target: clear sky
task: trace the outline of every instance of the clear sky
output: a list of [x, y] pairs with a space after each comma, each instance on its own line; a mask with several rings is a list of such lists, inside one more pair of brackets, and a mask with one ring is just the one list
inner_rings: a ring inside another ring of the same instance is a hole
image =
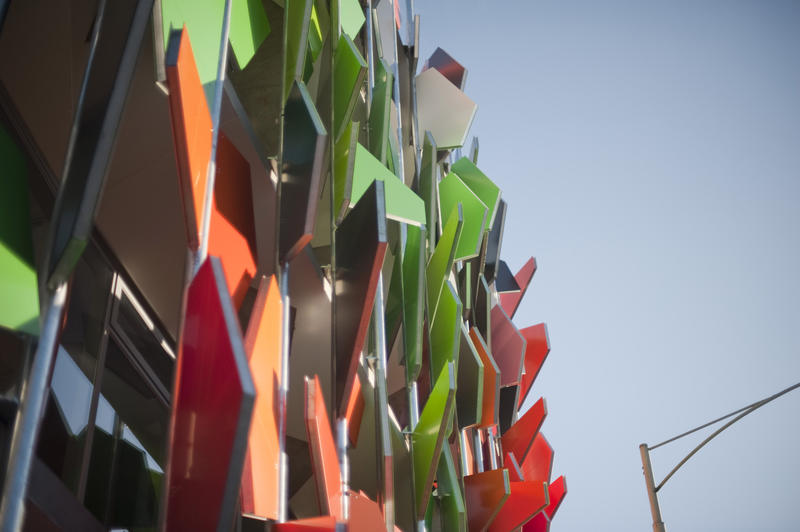
[[[421, 19], [421, 63], [439, 45], [469, 69], [465, 92], [480, 106], [471, 132], [480, 138], [479, 166], [499, 184], [509, 205], [502, 255], [514, 272], [533, 254], [540, 267], [515, 319], [518, 327], [547, 322], [552, 351], [532, 391], [548, 399], [549, 415], [542, 428], [555, 450], [554, 475], [566, 474], [569, 491], [552, 530], [647, 531], [652, 527], [637, 445], [656, 443], [800, 381], [800, 2], [764, 0], [608, 1], [504, 1], [415, 0]], [[694, 456], [660, 491], [662, 512], [668, 531], [800, 531], [800, 391], [795, 391], [743, 419]], [[708, 432], [653, 451], [657, 482]]]

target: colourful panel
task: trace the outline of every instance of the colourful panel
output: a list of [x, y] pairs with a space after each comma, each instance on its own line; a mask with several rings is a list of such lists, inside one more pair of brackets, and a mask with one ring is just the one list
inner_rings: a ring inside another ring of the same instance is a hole
[[224, 14], [225, 2], [209, 2], [198, 9], [197, 0], [161, 0], [161, 17], [164, 42], [169, 42], [172, 32], [180, 28], [185, 28], [193, 44], [195, 60], [200, 81], [203, 85], [215, 82], [218, 65], [220, 45], [222, 34], [222, 22]]
[[416, 76], [418, 124], [420, 132], [430, 131], [439, 149], [449, 149], [463, 146], [477, 109], [476, 104], [436, 69], [429, 69]]
[[483, 368], [483, 389], [481, 399], [481, 420], [479, 428], [485, 428], [490, 426], [496, 424], [499, 416], [499, 404], [500, 372], [496, 363], [490, 353], [481, 335], [477, 328], [472, 327], [469, 332], [472, 343], [481, 360]]
[[444, 227], [439, 241], [428, 262], [426, 269], [427, 303], [427, 311], [430, 319], [435, 315], [438, 302], [444, 287], [444, 282], [452, 269], [456, 248], [458, 244], [463, 224], [463, 218], [461, 206], [457, 205], [453, 209]]
[[221, 528], [229, 527], [238, 508], [238, 494], [255, 394], [255, 388], [249, 370], [236, 314], [230, 300], [221, 263], [218, 258], [210, 256], [200, 268], [188, 288], [184, 321], [177, 360], [171, 420], [169, 464], [166, 485], [167, 493], [166, 526], [167, 530]]
[[[288, 100], [293, 84], [302, 82], [305, 67], [306, 54], [312, 7], [312, 0], [284, 0], [284, 33], [285, 37], [284, 58], [284, 102]], [[284, 136], [284, 147], [286, 141]]]
[[343, 399], [350, 397], [359, 356], [363, 346], [374, 302], [377, 283], [385, 255], [387, 240], [384, 206], [384, 183], [376, 180], [336, 230], [336, 264], [335, 281], [336, 313], [335, 317], [336, 337], [336, 405], [344, 409]]
[[262, 2], [258, 0], [232, 0], [229, 41], [240, 69], [244, 69], [249, 63], [257, 50], [270, 33], [271, 29]]
[[[312, 239], [320, 191], [323, 157], [327, 140], [327, 133], [303, 82], [295, 82], [292, 86], [284, 109], [282, 166], [280, 189], [280, 226], [279, 257], [281, 261], [289, 261], [301, 251]], [[287, 0], [287, 4], [291, 5], [296, 2]]]
[[470, 475], [464, 477], [465, 497], [468, 517], [469, 531], [483, 531], [490, 525], [505, 504], [511, 493], [509, 476], [507, 469], [496, 469]]
[[350, 205], [355, 205], [373, 181], [381, 181], [385, 183], [385, 209], [387, 218], [400, 222], [418, 226], [425, 224], [425, 213], [423, 200], [419, 197], [377, 159], [360, 143], [356, 145], [356, 149]]
[[414, 487], [411, 473], [413, 466], [409, 447], [407, 445], [405, 436], [400, 430], [395, 423], [390, 423], [389, 427], [391, 435], [393, 464], [395, 526], [403, 530], [414, 530]]
[[522, 363], [526, 345], [525, 340], [513, 323], [500, 306], [496, 304], [491, 311], [491, 352], [501, 371], [501, 386], [510, 386], [519, 384], [522, 370]]
[[87, 51], [89, 60], [84, 72], [83, 81], [74, 85], [82, 87], [73, 108], [76, 112], [73, 121], [66, 159], [66, 165], [50, 223], [53, 230], [46, 256], [47, 285], [52, 289], [69, 279], [89, 240], [94, 227], [94, 219], [103, 190], [127, 95], [133, 76], [143, 37], [151, 15], [152, 2], [113, 2], [108, 4], [94, 21], [92, 44]]
[[430, 68], [434, 68], [440, 72], [444, 77], [460, 90], [464, 90], [467, 74], [467, 70], [457, 61], [441, 48], [437, 48], [423, 66], [423, 70]]
[[567, 492], [566, 481], [562, 476], [548, 486], [549, 498], [550, 502], [543, 512], [538, 513], [527, 523], [523, 526], [523, 532], [548, 532], [550, 529], [550, 524], [554, 516]]
[[385, 530], [386, 526], [381, 509], [376, 502], [372, 501], [362, 492], [355, 493], [351, 491], [349, 495], [350, 512], [347, 527], [348, 532], [375, 532], [381, 530]]
[[30, 221], [28, 187], [28, 173], [25, 157], [5, 128], [0, 123], [0, 159], [4, 173], [0, 181], [0, 302], [0, 326], [33, 335], [39, 335], [39, 303], [37, 274]]
[[526, 463], [527, 454], [547, 414], [546, 402], [541, 398], [514, 423], [502, 436], [502, 448], [508, 452], [513, 452], [515, 456], [522, 464]]
[[405, 363], [407, 375], [407, 383], [416, 380], [422, 364], [422, 340], [425, 302], [424, 298], [426, 234], [425, 226], [417, 227], [409, 225], [407, 229], [406, 242], [402, 260], [403, 300], [403, 325], [405, 357]]
[[538, 480], [549, 483], [552, 469], [553, 455], [553, 450], [549, 443], [541, 432], [538, 432], [535, 437], [527, 454], [520, 464], [524, 480]]
[[445, 284], [430, 328], [431, 374], [434, 379], [438, 378], [439, 373], [447, 363], [453, 361], [458, 368], [458, 355], [461, 324], [461, 303], [457, 293], [448, 279]]
[[458, 362], [457, 391], [456, 398], [458, 427], [462, 429], [480, 424], [483, 408], [484, 372], [482, 360], [471, 340], [469, 331], [465, 324], [461, 321]]
[[463, 157], [451, 166], [452, 172], [456, 173], [461, 179], [489, 209], [487, 220], [487, 229], [491, 229], [493, 225], [500, 200], [500, 190], [468, 157]]
[[257, 252], [250, 168], [249, 164], [224, 134], [220, 133], [218, 142], [216, 160], [216, 176], [214, 184], [214, 193], [209, 230], [208, 254], [220, 257], [225, 271], [228, 288], [235, 308], [239, 308], [256, 273]]
[[281, 523], [273, 523], [271, 528], [277, 532], [336, 532], [337, 528], [335, 518], [331, 516], [322, 516]]
[[241, 488], [242, 512], [269, 519], [278, 519], [278, 496], [280, 451], [279, 447], [278, 418], [279, 407], [277, 399], [281, 375], [281, 342], [282, 304], [280, 291], [275, 277], [271, 276], [268, 281], [266, 277], [261, 278], [244, 340], [244, 347], [249, 359], [250, 372], [254, 380], [256, 395]]
[[372, 100], [368, 122], [369, 128], [369, 150], [382, 165], [386, 165], [388, 156], [387, 150], [389, 134], [391, 105], [393, 86], [393, 78], [390, 68], [382, 58], [375, 63], [374, 84], [372, 92]]
[[519, 405], [521, 406], [530, 390], [550, 350], [546, 324], [542, 323], [522, 329], [520, 332], [526, 341], [526, 345], [524, 359], [524, 371], [520, 383], [520, 388]]
[[466, 509], [462, 490], [452, 454], [448, 445], [445, 445], [442, 450], [437, 471], [437, 489], [440, 507], [443, 530], [465, 531], [467, 522]]
[[427, 225], [429, 229], [428, 240], [429, 240], [428, 247], [431, 251], [435, 248], [439, 225], [438, 220], [438, 192], [437, 166], [436, 162], [437, 152], [436, 146], [430, 132], [425, 132], [421, 158], [420, 172], [418, 186], [418, 191], [425, 205], [425, 210]]
[[513, 318], [519, 306], [521, 300], [524, 296], [526, 292], [537, 267], [535, 259], [532, 256], [515, 275], [515, 280], [520, 288], [519, 292], [504, 294], [500, 294], [500, 305], [512, 319]]
[[333, 99], [334, 111], [334, 139], [338, 140], [348, 125], [367, 71], [367, 64], [349, 36], [345, 33], [341, 35], [334, 56], [333, 76], [334, 80], [334, 95]]
[[324, 395], [319, 382], [318, 376], [315, 375], [313, 380], [305, 377], [305, 420], [311, 457], [311, 464], [315, 481], [317, 497], [320, 512], [334, 516], [338, 520], [343, 520], [341, 501], [342, 492], [341, 487], [341, 474], [336, 447], [324, 400]]
[[486, 252], [484, 259], [484, 274], [488, 282], [492, 282], [495, 277], [495, 273], [499, 264], [499, 258], [501, 249], [507, 206], [505, 201], [500, 200], [495, 215], [495, 220], [488, 235]]
[[509, 471], [509, 476], [510, 480], [514, 482], [518, 482], [526, 480], [519, 462], [513, 452], [505, 452], [505, 456], [503, 463]]
[[318, 0], [313, 0], [309, 29], [307, 54], [310, 54], [310, 62], [307, 62], [305, 74], [307, 76], [312, 63], [316, 62], [322, 49], [324, 43], [327, 38], [328, 29], [330, 26], [330, 18], [326, 7], [322, 1]]
[[530, 482], [510, 482], [510, 495], [488, 528], [489, 532], [507, 532], [522, 526], [548, 505], [549, 501], [549, 496], [546, 483], [535, 481]]
[[352, 39], [355, 39], [364, 24], [366, 19], [359, 0], [340, 0], [339, 5], [339, 19], [341, 30]]
[[444, 440], [449, 436], [456, 385], [454, 363], [448, 363], [437, 379], [426, 402], [412, 436], [414, 468], [415, 491], [417, 514], [417, 520], [422, 519], [426, 513], [432, 485], [438, 464]]
[[349, 207], [352, 190], [356, 148], [357, 145], [360, 123], [350, 121], [347, 125], [341, 135], [335, 143], [334, 147], [333, 168], [334, 190], [334, 217], [336, 225], [341, 223]]
[[498, 428], [503, 435], [517, 419], [518, 409], [519, 389], [518, 385], [500, 387], [499, 410], [499, 421]]
[[520, 287], [517, 283], [506, 262], [500, 259], [496, 272], [495, 285], [495, 289], [499, 295], [511, 293], [515, 293], [520, 291]]
[[169, 97], [172, 129], [187, 239], [189, 247], [195, 252], [198, 248], [205, 196], [208, 167], [211, 155], [212, 141], [212, 122], [202, 85], [195, 62], [188, 31], [185, 25], [182, 30], [176, 30], [171, 33], [166, 59], [167, 82], [170, 90]]
[[483, 275], [479, 275], [476, 287], [474, 307], [474, 324], [486, 342], [487, 346], [492, 345], [492, 330], [491, 323], [492, 295], [486, 279]]
[[446, 225], [447, 219], [445, 213], [450, 213], [457, 204], [462, 204], [464, 222], [461, 236], [456, 251], [455, 260], [469, 259], [478, 255], [486, 227], [488, 208], [456, 174], [451, 172], [438, 183], [439, 211], [442, 222]]

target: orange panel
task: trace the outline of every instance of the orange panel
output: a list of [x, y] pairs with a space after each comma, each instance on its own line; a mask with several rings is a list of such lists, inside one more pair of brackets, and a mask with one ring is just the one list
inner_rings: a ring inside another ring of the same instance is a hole
[[537, 267], [535, 259], [532, 256], [519, 271], [515, 276], [515, 280], [521, 289], [517, 292], [505, 293], [499, 294], [500, 305], [510, 318], [513, 318], [516, 311], [520, 303], [526, 292]]
[[513, 452], [516, 458], [522, 462], [526, 460], [527, 453], [547, 414], [546, 402], [541, 398], [502, 435], [502, 447], [504, 451]]
[[549, 485], [548, 489], [550, 502], [547, 507], [543, 511], [539, 513], [524, 526], [523, 532], [546, 532], [550, 530], [550, 523], [563, 500], [567, 492], [566, 479], [562, 476]]
[[323, 394], [318, 378], [315, 374], [313, 381], [305, 376], [305, 420], [318, 501], [321, 513], [330, 515], [339, 520], [343, 520], [341, 501], [341, 474], [336, 447], [327, 413]]
[[523, 363], [524, 365], [524, 372], [521, 378], [519, 398], [518, 406], [521, 406], [541, 368], [550, 350], [546, 325], [543, 323], [522, 329], [520, 332], [526, 341], [526, 346]]
[[186, 26], [180, 31], [173, 31], [170, 37], [166, 61], [166, 69], [173, 136], [188, 244], [191, 249], [196, 251], [198, 247], [209, 161], [211, 156], [212, 134], [212, 121], [208, 108], [204, 90], [196, 66]]
[[228, 286], [235, 308], [238, 310], [256, 272], [256, 245], [250, 167], [247, 161], [224, 134], [220, 133], [217, 149], [213, 205], [211, 215], [208, 252], [221, 258]]
[[467, 511], [469, 531], [483, 531], [490, 525], [506, 502], [511, 492], [508, 471], [504, 469], [496, 469], [470, 475], [464, 477], [465, 503]]
[[360, 380], [357, 374], [356, 374], [350, 394], [346, 404], [346, 408], [345, 417], [347, 421], [348, 431], [348, 438], [353, 448], [357, 445], [361, 422], [365, 404], [362, 394]]
[[336, 520], [330, 516], [317, 517], [304, 519], [282, 523], [276, 523], [272, 524], [272, 529], [276, 532], [335, 532], [336, 528]]
[[485, 428], [498, 423], [500, 377], [499, 370], [486, 345], [479, 331], [475, 327], [471, 327], [469, 334], [472, 341], [478, 353], [484, 368], [484, 375], [482, 401], [483, 402], [480, 428]]
[[242, 512], [271, 519], [278, 519], [278, 476], [280, 457], [278, 429], [279, 404], [278, 399], [281, 371], [281, 339], [282, 305], [280, 292], [275, 276], [262, 277], [244, 340], [244, 344], [257, 393], [255, 403], [241, 488]]
[[539, 480], [549, 482], [551, 473], [553, 457], [553, 450], [543, 434], [540, 431], [536, 436], [526, 457], [520, 464], [523, 474], [525, 480]]
[[349, 494], [349, 513], [348, 532], [374, 532], [386, 529], [386, 527], [381, 509], [377, 503], [371, 500], [362, 492], [355, 493], [352, 490]]
[[549, 497], [547, 483], [536, 481], [528, 482], [510, 482], [510, 495], [488, 528], [489, 532], [509, 532], [522, 526], [543, 510], [549, 503]]

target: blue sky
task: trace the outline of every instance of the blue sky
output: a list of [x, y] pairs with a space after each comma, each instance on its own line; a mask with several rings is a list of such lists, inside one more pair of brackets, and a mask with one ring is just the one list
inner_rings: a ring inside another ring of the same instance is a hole
[[[500, 185], [509, 204], [502, 255], [514, 272], [533, 254], [540, 267], [515, 319], [518, 328], [546, 321], [553, 349], [532, 391], [548, 399], [549, 416], [542, 428], [555, 450], [554, 474], [566, 474], [569, 492], [552, 530], [650, 531], [650, 518], [637, 444], [653, 444], [800, 381], [800, 41], [800, 3], [775, 1], [551, 1], [509, 2], [416, 0], [415, 10], [421, 15], [421, 63], [439, 45], [469, 69], [465, 92], [480, 106], [471, 132], [480, 138], [479, 166]], [[659, 492], [663, 517], [669, 531], [797, 531], [796, 505], [800, 498], [800, 392], [794, 391], [739, 422], [692, 458]], [[652, 452], [657, 481], [708, 432], [704, 432]]]

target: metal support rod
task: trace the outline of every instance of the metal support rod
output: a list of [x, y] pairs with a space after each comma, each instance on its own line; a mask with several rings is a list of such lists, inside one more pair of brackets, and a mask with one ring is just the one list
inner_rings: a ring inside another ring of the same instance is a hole
[[57, 340], [62, 319], [67, 292], [67, 283], [61, 283], [56, 288], [44, 319], [42, 332], [27, 381], [22, 394], [20, 410], [17, 414], [10, 448], [8, 465], [3, 492], [4, 496], [0, 508], [0, 530], [4, 532], [21, 531], [24, 515], [26, 492], [38, 435], [46, 403], [57, 346]]
[[341, 497], [342, 517], [346, 522], [349, 518], [349, 461], [347, 453], [348, 443], [348, 426], [346, 417], [340, 417], [337, 421], [337, 449], [340, 468]]
[[285, 522], [288, 518], [288, 455], [286, 449], [287, 401], [289, 382], [290, 325], [290, 317], [291, 311], [289, 293], [289, 263], [283, 263], [280, 281], [280, 288], [282, 303], [281, 363], [281, 379], [279, 389], [279, 417], [278, 432], [280, 456], [279, 468], [278, 511], [278, 522]]
[[202, 223], [199, 248], [196, 255], [194, 273], [198, 271], [206, 257], [208, 252], [209, 231], [216, 172], [216, 156], [218, 143], [223, 92], [228, 55], [228, 45], [230, 29], [230, 21], [232, 1], [226, 0], [223, 17], [219, 55], [217, 74], [215, 84], [214, 103], [212, 111], [212, 145], [210, 158], [207, 170], [207, 176], [203, 208]]
[[654, 485], [654, 479], [647, 444], [643, 444], [639, 445], [644, 475], [650, 506], [653, 522], [653, 532], [665, 532], [665, 526], [662, 520], [657, 495], [657, 490]]
[[481, 442], [480, 433], [480, 429], [475, 428], [472, 432], [473, 442], [473, 453], [475, 461], [475, 467], [476, 473], [480, 473], [484, 472], [483, 449]]

